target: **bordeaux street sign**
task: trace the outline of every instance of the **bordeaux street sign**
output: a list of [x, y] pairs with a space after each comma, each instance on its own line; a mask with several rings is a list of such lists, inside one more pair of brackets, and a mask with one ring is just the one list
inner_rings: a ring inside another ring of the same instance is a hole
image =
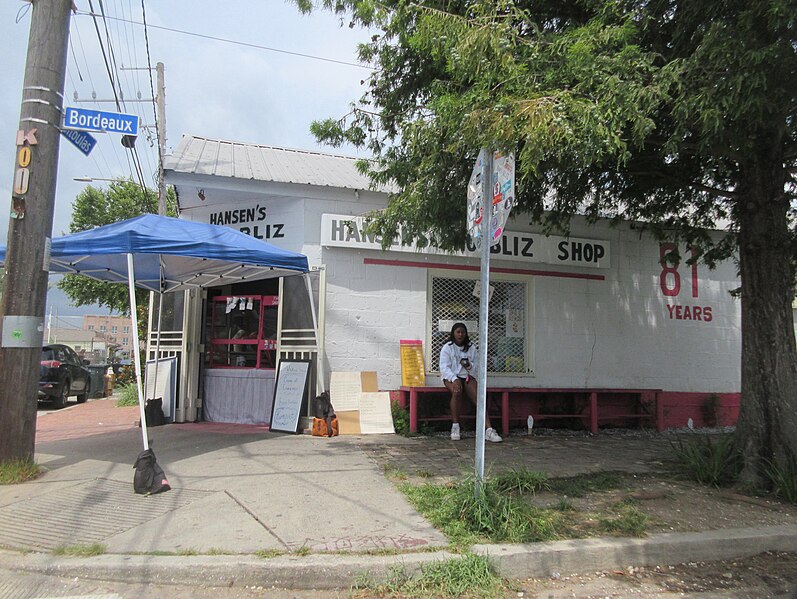
[[138, 134], [139, 116], [133, 115], [67, 107], [64, 113], [64, 128], [93, 131], [103, 131], [111, 133], [118, 133], [135, 136]]
[[93, 149], [97, 142], [97, 140], [88, 132], [71, 129], [62, 129], [61, 134], [67, 139], [85, 155], [88, 156]]

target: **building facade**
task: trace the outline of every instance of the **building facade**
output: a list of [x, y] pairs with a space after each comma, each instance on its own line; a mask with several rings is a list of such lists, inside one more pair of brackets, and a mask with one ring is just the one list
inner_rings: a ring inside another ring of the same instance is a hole
[[[740, 303], [729, 293], [740, 285], [734, 265], [728, 261], [711, 270], [701, 264], [687, 265], [688, 249], [657, 242], [637, 223], [590, 223], [574, 218], [569, 237], [546, 236], [517, 213], [509, 221], [500, 243], [491, 250], [488, 385], [509, 387], [659, 389], [667, 426], [685, 426], [689, 418], [700, 423], [701, 406], [713, 395], [720, 401], [723, 423], [733, 422], [738, 410], [741, 352]], [[440, 385], [437, 356], [454, 322], [464, 321], [478, 343], [479, 255], [475, 250], [454, 254], [395, 244], [387, 250], [363, 231], [363, 215], [386, 206], [388, 193], [368, 190], [369, 182], [357, 172], [353, 158], [185, 136], [166, 164], [166, 180], [176, 187], [181, 218], [232, 227], [278, 246], [307, 255], [309, 262], [319, 273], [317, 294], [322, 378], [334, 371], [377, 371], [380, 389], [393, 391], [401, 385], [400, 339], [422, 342], [427, 385]], [[200, 336], [207, 313], [195, 307], [185, 326]], [[186, 396], [184, 405], [202, 405], [202, 383], [196, 385], [196, 398]], [[676, 249], [685, 260], [673, 266], [663, 258]], [[273, 282], [268, 290], [248, 289], [265, 295], [274, 293]], [[198, 353], [208, 349], [196, 342]]]

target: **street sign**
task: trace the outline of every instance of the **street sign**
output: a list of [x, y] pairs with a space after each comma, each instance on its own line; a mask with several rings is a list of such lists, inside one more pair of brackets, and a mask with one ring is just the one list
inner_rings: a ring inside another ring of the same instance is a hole
[[138, 115], [133, 115], [67, 107], [64, 113], [64, 128], [92, 131], [102, 131], [112, 133], [118, 133], [134, 136], [138, 134], [139, 119]]
[[[515, 204], [515, 191], [514, 187], [515, 169], [514, 155], [493, 152], [492, 173], [490, 184], [491, 194], [488, 204], [490, 208], [488, 217], [490, 222], [490, 245], [497, 245], [500, 241], [511, 209]], [[482, 197], [482, 170], [487, 157], [486, 151], [482, 148], [475, 163], [467, 189], [467, 226], [469, 235], [477, 247], [480, 247], [481, 237], [481, 223], [483, 218]]]
[[71, 129], [62, 129], [61, 134], [67, 139], [86, 156], [90, 154], [97, 142], [97, 140], [88, 132]]

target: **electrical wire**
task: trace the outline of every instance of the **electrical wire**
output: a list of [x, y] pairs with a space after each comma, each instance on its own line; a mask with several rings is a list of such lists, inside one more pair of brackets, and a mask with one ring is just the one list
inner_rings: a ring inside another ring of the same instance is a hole
[[[149, 24], [149, 28], [162, 30], [185, 35], [197, 37], [214, 41], [233, 44], [257, 49], [322, 61], [372, 70], [375, 68], [368, 65], [366, 65], [324, 57], [286, 50], [225, 38], [192, 32], [168, 27]], [[90, 12], [77, 11], [76, 15], [81, 16], [96, 16], [93, 11], [93, 6]], [[116, 17], [107, 17], [112, 19], [123, 20], [122, 18]], [[136, 24], [143, 24], [130, 21]]]

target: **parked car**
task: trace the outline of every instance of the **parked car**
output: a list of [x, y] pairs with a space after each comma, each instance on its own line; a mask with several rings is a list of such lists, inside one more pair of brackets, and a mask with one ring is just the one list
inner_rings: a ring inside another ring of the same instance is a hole
[[41, 355], [38, 397], [39, 401], [51, 401], [56, 410], [62, 408], [66, 405], [68, 396], [76, 395], [78, 404], [87, 401], [90, 383], [90, 371], [84, 366], [90, 362], [80, 358], [72, 348], [61, 344], [51, 344], [43, 347]]

